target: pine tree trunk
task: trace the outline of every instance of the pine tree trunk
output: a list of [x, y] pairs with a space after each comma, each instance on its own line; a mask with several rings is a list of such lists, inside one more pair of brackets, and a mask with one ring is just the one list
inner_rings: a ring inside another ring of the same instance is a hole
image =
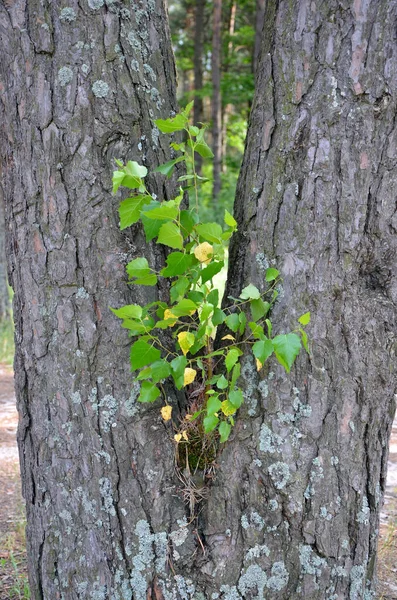
[[212, 60], [211, 64], [213, 89], [212, 94], [212, 137], [213, 139], [212, 148], [214, 156], [213, 161], [213, 192], [212, 192], [214, 203], [218, 199], [221, 189], [222, 148], [222, 106], [221, 91], [220, 87], [221, 83], [221, 48], [222, 26], [222, 0], [214, 0], [213, 15], [213, 30], [212, 53]]
[[260, 56], [260, 52], [262, 44], [264, 20], [266, 4], [266, 0], [256, 0], [255, 21], [255, 38], [253, 59], [252, 66], [252, 70], [255, 75], [256, 73]]
[[[273, 560], [282, 560], [289, 577], [277, 598], [343, 599], [368, 599], [373, 597], [379, 517], [386, 476], [389, 436], [395, 408], [396, 376], [396, 208], [397, 178], [395, 163], [397, 88], [397, 47], [395, 43], [396, 0], [357, 1], [343, 8], [339, 2], [316, 4], [302, 1], [267, 3], [261, 62], [235, 207], [240, 228], [231, 250], [231, 271], [227, 293], [235, 296], [248, 281], [262, 285], [267, 265], [279, 267], [283, 280], [274, 314], [277, 334], [294, 326], [300, 314], [311, 310], [311, 357], [300, 357], [290, 377], [271, 364], [267, 375], [256, 380], [254, 370], [247, 361], [248, 389], [255, 418], [244, 433], [260, 451], [249, 476], [249, 493], [264, 524], [264, 541]], [[249, 536], [258, 527], [254, 524], [242, 533]]]
[[[48, 600], [144, 598], [153, 584], [154, 570], [150, 539], [156, 543], [156, 568], [160, 577], [166, 565], [167, 533], [185, 513], [184, 501], [175, 493], [172, 435], [163, 428], [158, 408], [136, 406], [137, 386], [129, 372], [129, 338], [108, 308], [145, 299], [144, 292], [126, 285], [125, 263], [144, 252], [153, 262], [161, 260], [159, 253], [146, 249], [139, 226], [121, 234], [118, 228], [118, 199], [111, 196], [111, 176], [115, 158], [133, 159], [152, 167], [170, 158], [169, 138], [160, 135], [152, 120], [176, 110], [174, 65], [163, 1], [150, 0], [125, 6], [121, 3], [96, 0], [72, 1], [66, 9], [59, 1], [0, 2], [1, 65], [0, 70], [1, 172], [12, 252], [8, 257], [15, 297], [16, 350], [15, 379], [20, 423], [18, 435], [24, 496], [27, 504], [27, 537], [31, 598]], [[162, 180], [151, 179], [151, 190], [161, 198], [169, 193]]]
[[[195, 20], [194, 43], [194, 89], [195, 91], [193, 115], [194, 113], [194, 124], [198, 124], [203, 122], [203, 99], [201, 95], [196, 93], [202, 91], [203, 83], [203, 62], [204, 40], [204, 16], [206, 0], [196, 0], [195, 7]], [[197, 156], [196, 170], [198, 174], [201, 174], [202, 161], [202, 156], [198, 155]]]
[[[222, 145], [221, 157], [222, 163], [222, 172], [226, 172], [227, 137], [227, 133], [229, 120], [233, 110], [233, 105], [230, 102], [223, 107], [222, 122], [222, 137], [221, 141]], [[232, 0], [230, 7], [228, 32], [229, 36], [228, 50], [223, 69], [224, 73], [228, 71], [230, 58], [233, 51], [233, 45], [232, 36], [234, 35], [237, 9], [237, 4], [235, 0]]]
[[[137, 406], [138, 383], [129, 376], [129, 340], [108, 307], [147, 299], [141, 289], [127, 288], [123, 264], [145, 252], [152, 264], [163, 259], [155, 250], [146, 248], [139, 227], [120, 235], [117, 211], [119, 201], [109, 195], [113, 157], [134, 159], [152, 166], [169, 158], [169, 139], [158, 135], [151, 120], [175, 110], [173, 62], [162, 2], [150, 0], [119, 9], [117, 3], [92, 0], [62, 9], [58, 2], [0, 3], [0, 30], [3, 54], [0, 73], [2, 178], [10, 236], [9, 266], [16, 295], [16, 383], [20, 418], [19, 439], [24, 490], [28, 514], [28, 543], [31, 595], [34, 600], [225, 600], [370, 599], [373, 582], [379, 510], [386, 473], [388, 436], [394, 409], [395, 375], [395, 188], [394, 159], [397, 63], [394, 36], [396, 1], [373, 1], [344, 11], [334, 2], [321, 4], [321, 14], [314, 3], [268, 3], [262, 60], [236, 207], [240, 231], [232, 247], [228, 291], [236, 295], [249, 280], [262, 286], [267, 261], [280, 267], [285, 281], [273, 316], [278, 330], [293, 325], [302, 311], [312, 310], [311, 359], [302, 356], [288, 378], [272, 363], [265, 379], [248, 358], [244, 359], [245, 400], [231, 438], [219, 453], [208, 495], [192, 518], [182, 496], [190, 491], [175, 477], [172, 427], [161, 422], [158, 404]], [[167, 396], [176, 413], [184, 400], [169, 387]], [[169, 190], [152, 178], [152, 191], [168, 198]]]
[[0, 324], [10, 318], [10, 305], [8, 292], [7, 279], [6, 252], [5, 229], [4, 201], [2, 192], [0, 188]]

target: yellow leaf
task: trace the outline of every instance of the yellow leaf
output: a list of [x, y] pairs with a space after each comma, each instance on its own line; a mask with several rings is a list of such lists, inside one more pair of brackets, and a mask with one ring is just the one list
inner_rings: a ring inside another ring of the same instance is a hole
[[259, 361], [260, 360], [256, 358], [256, 365], [257, 371], [261, 371], [260, 370], [263, 366], [263, 364]]
[[182, 436], [179, 432], [178, 434], [175, 434], [174, 437], [175, 440], [178, 444], [182, 438]]
[[194, 335], [192, 333], [185, 331], [178, 333], [177, 339], [178, 337], [178, 342], [181, 348], [184, 355], [186, 355], [190, 348], [193, 346], [195, 339]]
[[236, 411], [237, 410], [233, 404], [228, 400], [224, 400], [221, 405], [221, 409], [224, 415], [227, 416], [233, 415]]
[[185, 386], [193, 382], [196, 376], [197, 372], [196, 370], [188, 367], [184, 369], [184, 386]]
[[221, 338], [223, 340], [230, 340], [235, 341], [235, 337], [231, 336], [233, 335], [228, 334]]
[[169, 421], [171, 418], [172, 411], [172, 407], [168, 405], [161, 408], [161, 414], [164, 421]]
[[203, 242], [196, 247], [194, 251], [194, 254], [199, 261], [199, 262], [207, 264], [211, 261], [213, 254], [213, 246], [207, 242]]
[[169, 327], [173, 327], [177, 320], [177, 318], [172, 312], [170, 309], [166, 309], [164, 312], [164, 320], [169, 320], [173, 319], [173, 321], [170, 321]]
[[187, 441], [188, 441], [188, 439], [187, 432], [185, 431], [183, 431], [182, 434], [183, 439]]

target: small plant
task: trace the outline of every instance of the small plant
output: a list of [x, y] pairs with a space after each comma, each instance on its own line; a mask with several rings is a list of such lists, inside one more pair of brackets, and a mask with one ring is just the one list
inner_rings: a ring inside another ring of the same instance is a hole
[[[172, 149], [179, 153], [178, 157], [156, 168], [155, 172], [170, 177], [177, 163], [185, 162], [187, 174], [177, 180], [185, 186], [174, 200], [160, 202], [153, 198], [144, 183], [148, 169], [134, 161], [117, 162], [119, 169], [113, 173], [113, 193], [121, 186], [133, 190], [133, 195], [120, 203], [120, 228], [124, 229], [140, 221], [144, 228], [147, 242], [154, 240], [172, 250], [166, 258], [166, 266], [158, 273], [152, 268], [145, 257], [134, 258], [126, 267], [130, 283], [145, 286], [155, 286], [160, 278], [168, 279], [170, 286], [170, 302], [155, 301], [142, 306], [133, 304], [112, 310], [135, 340], [131, 348], [131, 367], [133, 371], [139, 370], [138, 380], [142, 382], [138, 401], [153, 402], [162, 397], [166, 403], [160, 411], [165, 422], [171, 419], [172, 408], [167, 403], [161, 382], [171, 376], [177, 389], [193, 390], [189, 411], [175, 436], [176, 441], [188, 443], [190, 434], [192, 442], [201, 435], [219, 435], [221, 443], [226, 442], [235, 422], [235, 416], [244, 399], [243, 391], [238, 386], [241, 368], [240, 361], [244, 348], [251, 347], [259, 371], [273, 354], [288, 373], [303, 344], [307, 351], [307, 336], [303, 328], [310, 320], [310, 312], [301, 316], [295, 332], [273, 336], [269, 312], [277, 297], [277, 287], [280, 280], [278, 271], [274, 268], [266, 269], [265, 289], [260, 290], [250, 282], [241, 292], [239, 298], [230, 298], [231, 304], [221, 307], [221, 298], [215, 282], [217, 276], [224, 267], [228, 241], [237, 228], [237, 223], [229, 212], [225, 210], [224, 227], [214, 222], [198, 222], [198, 186], [208, 181], [195, 173], [195, 152], [206, 158], [214, 156], [205, 141], [205, 126], [195, 127], [188, 122], [193, 102], [173, 118], [156, 120], [155, 124], [162, 133], [184, 132], [185, 142], [171, 142]], [[214, 350], [214, 340], [217, 328], [222, 325], [225, 330], [220, 347]], [[194, 209], [184, 207], [183, 201], [186, 190], [193, 196]], [[171, 348], [165, 341], [164, 330], [170, 331], [173, 343]], [[191, 466], [196, 468], [200, 461], [200, 449]]]

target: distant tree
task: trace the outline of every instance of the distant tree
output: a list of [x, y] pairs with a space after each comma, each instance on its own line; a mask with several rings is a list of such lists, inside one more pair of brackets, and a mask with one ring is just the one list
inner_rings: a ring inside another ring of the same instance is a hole
[[216, 202], [221, 190], [222, 145], [222, 108], [221, 85], [221, 62], [222, 40], [222, 0], [214, 0], [213, 5], [213, 20], [212, 25], [213, 29], [211, 70], [212, 80], [212, 148], [214, 156], [213, 163], [213, 190], [212, 188], [213, 201]]

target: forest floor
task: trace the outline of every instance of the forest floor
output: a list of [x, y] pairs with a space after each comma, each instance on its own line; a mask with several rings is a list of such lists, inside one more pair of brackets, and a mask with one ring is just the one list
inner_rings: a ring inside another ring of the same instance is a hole
[[[25, 519], [19, 472], [19, 464], [18, 453], [15, 439], [18, 420], [15, 404], [12, 367], [0, 364], [0, 533], [0, 600], [24, 600], [29, 598], [26, 569], [25, 536]], [[378, 591], [377, 600], [397, 600], [397, 417], [394, 422], [390, 446], [388, 475], [384, 506], [381, 515], [378, 569]]]

